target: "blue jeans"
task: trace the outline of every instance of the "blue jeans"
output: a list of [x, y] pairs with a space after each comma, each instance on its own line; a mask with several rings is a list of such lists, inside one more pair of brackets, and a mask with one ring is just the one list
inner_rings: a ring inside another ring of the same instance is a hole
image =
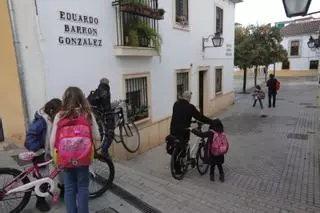
[[90, 167], [87, 166], [83, 167], [69, 169], [65, 169], [63, 174], [64, 176], [65, 192], [64, 196], [67, 213], [89, 213], [89, 188], [88, 190], [89, 182], [89, 168]]

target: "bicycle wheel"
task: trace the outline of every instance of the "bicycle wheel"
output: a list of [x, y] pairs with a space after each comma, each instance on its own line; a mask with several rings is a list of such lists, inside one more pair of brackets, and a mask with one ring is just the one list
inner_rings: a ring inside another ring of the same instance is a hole
[[112, 185], [114, 178], [115, 172], [114, 165], [111, 159], [105, 157], [105, 156], [99, 154], [95, 154], [94, 162], [90, 165], [89, 170], [90, 173], [89, 178], [89, 197], [92, 198], [96, 198], [100, 196], [109, 189]]
[[207, 173], [209, 166], [209, 164], [206, 164], [205, 153], [205, 148], [203, 144], [200, 144], [199, 147], [196, 157], [196, 163], [197, 169], [200, 175], [203, 175]]
[[[19, 192], [7, 195], [5, 194], [6, 192], [4, 191], [6, 187], [10, 184], [12, 184], [12, 186], [10, 189], [29, 183], [30, 181], [28, 177], [24, 177], [23, 179], [17, 179], [13, 184], [11, 183], [14, 179], [15, 178], [23, 172], [13, 168], [0, 168], [0, 180], [1, 180], [6, 176], [8, 176], [5, 182], [0, 183], [1, 184], [0, 189], [0, 212], [15, 213], [21, 212], [26, 206], [28, 203], [30, 199], [32, 192], [32, 191]], [[7, 201], [12, 201], [13, 203], [14, 204], [4, 203]]]
[[96, 120], [96, 121], [98, 125], [101, 141], [99, 142], [101, 142], [99, 147], [95, 147], [96, 150], [100, 150], [102, 147], [105, 140], [106, 135], [106, 131], [104, 123], [102, 118], [98, 113], [94, 113]]
[[[188, 168], [187, 156], [186, 155], [183, 150], [184, 149], [176, 148], [175, 148], [172, 154], [171, 159], [171, 164], [170, 166], [172, 177], [178, 180], [182, 180], [187, 172]], [[180, 171], [176, 168], [179, 167], [180, 167]]]
[[119, 126], [121, 141], [124, 147], [128, 152], [133, 153], [134, 153], [139, 149], [140, 145], [140, 134], [138, 129], [136, 125], [131, 121], [129, 121], [123, 125], [121, 125]]

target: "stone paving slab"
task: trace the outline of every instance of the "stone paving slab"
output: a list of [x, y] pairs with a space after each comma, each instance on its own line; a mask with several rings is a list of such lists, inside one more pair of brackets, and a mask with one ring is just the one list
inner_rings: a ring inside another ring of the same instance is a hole
[[[248, 95], [238, 95], [236, 104], [227, 111], [218, 116], [223, 122], [230, 141], [230, 150], [226, 157], [226, 161], [224, 165], [226, 176], [226, 183], [210, 182], [208, 175], [200, 176], [195, 169], [190, 171], [182, 181], [176, 181], [171, 177], [169, 167], [170, 157], [166, 154], [164, 145], [157, 147], [146, 153], [128, 162], [122, 162], [122, 165], [117, 165], [118, 175], [116, 182], [148, 203], [165, 212], [256, 212], [295, 212], [299, 213], [320, 212], [320, 171], [319, 166], [320, 142], [319, 138], [320, 120], [320, 91], [317, 86], [317, 82], [304, 78], [300, 80], [283, 80], [278, 97], [277, 108], [265, 109], [266, 118], [260, 118], [260, 108], [252, 108], [252, 97]], [[192, 137], [191, 141], [195, 141], [196, 137]]]

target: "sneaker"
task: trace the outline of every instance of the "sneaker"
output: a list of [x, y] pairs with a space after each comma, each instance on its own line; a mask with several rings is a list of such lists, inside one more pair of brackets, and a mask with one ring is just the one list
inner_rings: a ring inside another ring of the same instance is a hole
[[213, 181], [211, 182], [215, 181], [214, 175], [210, 175], [210, 181]]
[[220, 174], [219, 180], [222, 182], [224, 182], [225, 181], [224, 176], [224, 174]]
[[44, 197], [37, 197], [36, 206], [37, 209], [41, 212], [49, 212], [51, 209], [50, 205], [47, 202]]

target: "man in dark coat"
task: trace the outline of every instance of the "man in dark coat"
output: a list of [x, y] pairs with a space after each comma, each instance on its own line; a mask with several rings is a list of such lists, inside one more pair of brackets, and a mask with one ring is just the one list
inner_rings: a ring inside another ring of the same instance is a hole
[[98, 87], [97, 92], [98, 97], [100, 97], [100, 105], [106, 113], [107, 112], [111, 111], [111, 95], [110, 91], [109, 80], [106, 78], [102, 78]]
[[[189, 141], [190, 137], [190, 130], [187, 129], [190, 127], [192, 118], [193, 118], [201, 122], [206, 124], [210, 124], [212, 121], [211, 119], [203, 115], [198, 111], [194, 105], [190, 103], [192, 93], [188, 91], [187, 91], [183, 93], [182, 98], [175, 102], [174, 106], [173, 107], [173, 111], [170, 128], [170, 134], [176, 137], [180, 142], [182, 146], [180, 147], [185, 148]], [[179, 164], [175, 166], [176, 173], [181, 173], [181, 169]]]
[[111, 145], [113, 140], [114, 130], [115, 129], [114, 122], [114, 117], [112, 113], [111, 101], [111, 97], [109, 81], [107, 78], [102, 78], [98, 87], [91, 97], [89, 99], [88, 97], [89, 101], [93, 105], [103, 110], [103, 112], [108, 113], [105, 117], [105, 121], [102, 122], [105, 126], [106, 134], [104, 138], [105, 138], [104, 145], [102, 148], [102, 153], [109, 157], [109, 153], [108, 150]]
[[277, 82], [277, 80], [272, 73], [271, 75], [270, 73], [269, 80], [267, 81], [268, 93], [268, 99], [269, 103], [268, 107], [271, 108], [271, 98], [273, 99], [272, 104], [273, 108], [275, 108], [276, 100], [277, 90], [276, 86]]

